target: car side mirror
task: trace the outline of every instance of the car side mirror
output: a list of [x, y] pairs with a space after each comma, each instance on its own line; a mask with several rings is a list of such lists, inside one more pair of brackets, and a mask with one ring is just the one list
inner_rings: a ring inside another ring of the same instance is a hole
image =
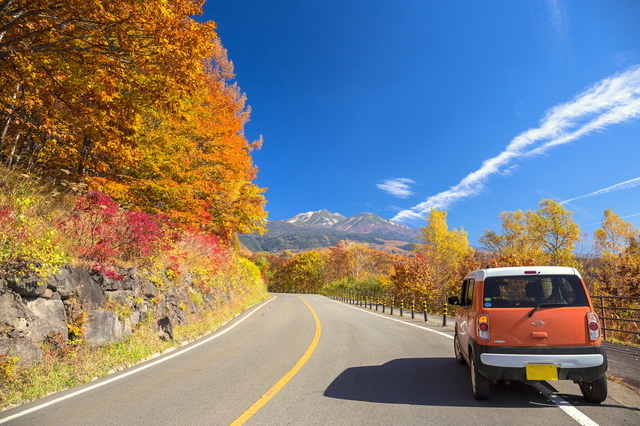
[[458, 296], [450, 296], [448, 299], [448, 304], [451, 305], [460, 305], [460, 301]]

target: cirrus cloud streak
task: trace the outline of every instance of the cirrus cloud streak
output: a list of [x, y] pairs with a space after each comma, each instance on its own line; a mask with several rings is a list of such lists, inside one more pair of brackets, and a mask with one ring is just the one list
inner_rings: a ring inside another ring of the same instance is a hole
[[447, 209], [452, 203], [468, 197], [479, 195], [483, 190], [488, 179], [493, 175], [507, 172], [512, 162], [530, 156], [542, 154], [553, 147], [571, 142], [593, 132], [601, 130], [611, 125], [631, 120], [640, 117], [640, 66], [633, 66], [622, 72], [597, 82], [578, 95], [571, 101], [557, 105], [550, 109], [541, 120], [539, 127], [527, 130], [514, 138], [500, 154], [484, 161], [479, 169], [470, 173], [457, 184], [446, 190], [430, 197], [412, 208], [401, 211], [390, 220], [403, 223], [413, 222], [424, 217], [432, 209]]
[[591, 193], [576, 197], [563, 201], [559, 204], [564, 204], [576, 200], [584, 198], [603, 194], [619, 190], [632, 188], [640, 185], [640, 177], [632, 179], [598, 190]]

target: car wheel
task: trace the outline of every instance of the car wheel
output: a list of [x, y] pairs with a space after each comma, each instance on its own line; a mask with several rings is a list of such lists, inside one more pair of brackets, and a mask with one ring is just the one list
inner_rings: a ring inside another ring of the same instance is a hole
[[474, 357], [471, 351], [469, 355], [470, 364], [472, 387], [473, 391], [473, 395], [476, 400], [483, 400], [488, 399], [489, 395], [489, 391], [490, 383], [489, 379], [479, 373], [476, 368]]
[[457, 331], [454, 336], [454, 351], [456, 359], [459, 364], [464, 364], [466, 363], [462, 354], [458, 336]]
[[584, 397], [588, 401], [594, 403], [600, 403], [604, 401], [607, 397], [608, 389], [608, 384], [607, 379], [605, 374], [600, 377], [592, 382], [580, 382], [579, 386]]

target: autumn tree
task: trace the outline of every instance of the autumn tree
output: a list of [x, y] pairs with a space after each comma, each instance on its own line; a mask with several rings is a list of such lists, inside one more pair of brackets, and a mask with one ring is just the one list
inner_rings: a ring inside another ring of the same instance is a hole
[[638, 230], [630, 222], [626, 222], [616, 214], [609, 208], [604, 211], [604, 217], [601, 223], [601, 227], [594, 231], [594, 245], [596, 249], [601, 256], [607, 256], [618, 255], [628, 248], [632, 238], [637, 234]]
[[493, 266], [553, 265], [576, 266], [577, 263], [573, 252], [576, 244], [580, 239], [580, 230], [577, 224], [572, 219], [572, 213], [555, 200], [543, 199], [540, 203], [540, 208], [535, 211], [502, 212], [500, 216], [502, 223], [502, 235], [487, 229], [479, 241], [494, 254]]
[[68, 177], [79, 179], [94, 175], [109, 175], [113, 161], [135, 165], [136, 149], [131, 140], [141, 115], [141, 109], [147, 107], [170, 108], [181, 95], [201, 83], [203, 60], [210, 56], [216, 36], [213, 22], [199, 23], [188, 17], [201, 12], [202, 2], [190, 0], [131, 2], [121, 0], [88, 2], [76, 0], [57, 1], [45, 0], [14, 0], [0, 2], [0, 95], [1, 119], [0, 148], [6, 165], [12, 166], [35, 167], [50, 174], [59, 175], [65, 169]]
[[426, 295], [438, 293], [438, 289], [436, 289], [431, 271], [430, 265], [424, 255], [418, 254], [418, 255], [399, 258], [395, 264], [394, 269], [391, 275], [391, 281], [396, 292], [415, 292]]
[[449, 230], [447, 223], [447, 211], [432, 209], [427, 218], [427, 225], [422, 228], [420, 238], [422, 242], [417, 249], [428, 263], [434, 286], [440, 293], [450, 293], [455, 287], [463, 274], [469, 271], [461, 271], [461, 267], [467, 258], [473, 255], [474, 250], [469, 245], [466, 231], [457, 229]]
[[333, 247], [329, 247], [322, 253], [325, 257], [324, 279], [326, 291], [338, 291], [353, 290], [371, 293], [385, 291], [391, 285], [389, 276], [393, 269], [397, 256], [370, 248], [365, 244], [346, 241], [341, 241]]
[[610, 209], [606, 209], [604, 213], [604, 217], [601, 223], [601, 227], [594, 231], [594, 245], [600, 256], [600, 265], [597, 269], [597, 287], [602, 293], [618, 296], [625, 296], [638, 295], [640, 272], [640, 251], [638, 247], [638, 238], [640, 231], [630, 223], [623, 220]]
[[261, 232], [264, 228], [264, 190], [253, 184], [257, 171], [249, 154], [262, 142], [248, 143], [242, 131], [251, 111], [245, 105], [245, 98], [233, 81], [233, 68], [215, 31], [215, 22], [196, 22], [191, 16], [201, 14], [204, 0], [94, 1], [9, 0], [0, 2], [0, 159], [9, 167], [83, 184], [108, 194], [128, 209], [167, 214], [172, 220], [185, 226], [214, 233], [224, 241], [229, 241], [233, 232]]
[[372, 253], [366, 244], [356, 243], [351, 243], [347, 249], [345, 258], [346, 262], [347, 274], [357, 280], [372, 274], [375, 265]]
[[269, 287], [270, 291], [301, 292], [319, 292], [323, 286], [324, 268], [325, 261], [322, 255], [316, 251], [307, 251], [288, 258], [277, 267], [272, 266], [272, 274]]
[[532, 212], [525, 212], [519, 210], [514, 212], [503, 212], [499, 215], [502, 222], [502, 233], [499, 234], [492, 230], [485, 230], [485, 233], [479, 238], [480, 243], [492, 253], [495, 263], [500, 266], [514, 266], [533, 265], [541, 256], [541, 248], [528, 232], [528, 225], [531, 219]]
[[540, 203], [540, 208], [531, 217], [529, 223], [529, 232], [533, 240], [538, 242], [544, 255], [543, 259], [550, 265], [573, 266], [577, 265], [575, 257], [573, 252], [576, 244], [580, 239], [580, 227], [572, 220], [573, 213], [567, 209], [558, 202], [550, 199], [543, 199]]
[[103, 179], [97, 178], [92, 181], [102, 189], [118, 194], [120, 198], [147, 211], [160, 212], [187, 226], [202, 228], [213, 232], [224, 240], [228, 240], [234, 232], [247, 233], [264, 231], [265, 219], [263, 189], [256, 186], [252, 181], [256, 178], [257, 172], [250, 155], [251, 151], [260, 147], [261, 140], [250, 144], [243, 134], [243, 128], [249, 116], [249, 110], [245, 105], [245, 97], [235, 84], [227, 84], [233, 69], [222, 46], [216, 49], [216, 66], [210, 68], [206, 74], [206, 83], [196, 93], [182, 99], [177, 114], [149, 113], [146, 117], [144, 132], [139, 133], [141, 160], [136, 169], [122, 170], [121, 175], [129, 178], [125, 180]]
[[375, 260], [373, 256], [373, 251], [365, 244], [346, 241], [341, 241], [334, 246], [328, 248], [327, 277], [327, 281], [338, 281], [346, 278], [356, 280], [372, 275], [375, 267]]
[[[620, 292], [629, 297], [640, 297], [640, 232], [636, 232], [636, 234], [631, 237], [628, 247], [626, 248], [622, 259], [620, 271], [621, 275], [625, 279], [624, 285], [620, 290]], [[636, 301], [635, 308], [640, 308], [639, 304]]]

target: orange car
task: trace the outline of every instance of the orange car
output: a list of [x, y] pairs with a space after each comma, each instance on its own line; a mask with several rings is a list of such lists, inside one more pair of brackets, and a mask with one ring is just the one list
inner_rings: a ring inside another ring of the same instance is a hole
[[449, 304], [457, 306], [454, 345], [455, 356], [459, 363], [469, 363], [474, 398], [479, 400], [488, 398], [490, 383], [501, 380], [571, 380], [578, 384], [586, 400], [597, 403], [604, 401], [607, 396], [607, 360], [605, 351], [601, 343], [601, 328], [580, 273], [573, 268], [548, 266], [483, 269], [466, 274], [463, 282], [461, 295], [449, 297]]

